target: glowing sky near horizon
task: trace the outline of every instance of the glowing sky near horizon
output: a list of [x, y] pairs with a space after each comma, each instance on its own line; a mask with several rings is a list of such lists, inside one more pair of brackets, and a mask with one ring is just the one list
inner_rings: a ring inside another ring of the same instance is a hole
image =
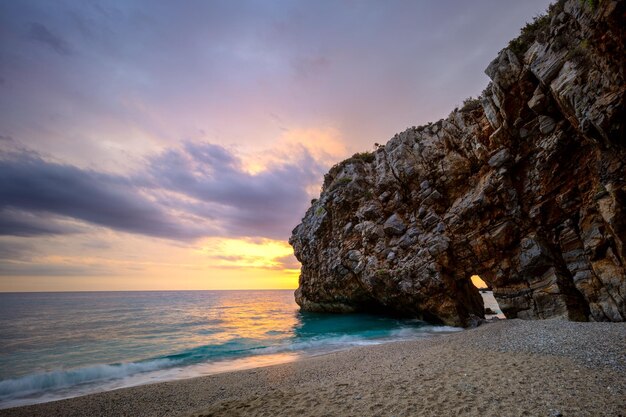
[[385, 141], [398, 131], [444, 117], [466, 97], [478, 95], [489, 81], [482, 70], [529, 19], [547, 9], [548, 1], [323, 1], [39, 1], [0, 1], [0, 291], [296, 288], [299, 267], [286, 240], [319, 190], [324, 172], [341, 159]]

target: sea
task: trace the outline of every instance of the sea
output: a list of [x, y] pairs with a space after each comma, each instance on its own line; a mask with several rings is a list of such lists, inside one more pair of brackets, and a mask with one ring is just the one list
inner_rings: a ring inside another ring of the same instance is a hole
[[431, 325], [421, 321], [360, 314], [335, 315], [300, 312], [291, 290], [240, 291], [73, 292], [59, 293], [0, 293], [0, 409], [49, 401], [143, 384], [187, 378], [293, 361], [306, 357], [354, 347], [431, 337], [461, 330], [457, 328]]

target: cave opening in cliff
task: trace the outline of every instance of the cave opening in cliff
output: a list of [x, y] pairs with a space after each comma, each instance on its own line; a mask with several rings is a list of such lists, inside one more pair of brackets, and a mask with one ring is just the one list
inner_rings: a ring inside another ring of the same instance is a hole
[[488, 285], [485, 282], [479, 275], [472, 275], [470, 279], [471, 279], [473, 285], [480, 290], [484, 290], [489, 289]]
[[485, 310], [485, 318], [489, 319], [495, 317], [502, 319], [506, 318], [493, 294], [493, 292], [489, 285], [478, 275], [472, 275], [470, 279], [472, 283], [479, 291], [483, 299]]

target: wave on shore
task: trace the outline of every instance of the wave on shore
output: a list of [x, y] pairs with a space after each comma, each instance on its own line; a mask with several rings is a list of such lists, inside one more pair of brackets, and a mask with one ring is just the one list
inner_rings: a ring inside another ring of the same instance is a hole
[[30, 374], [16, 378], [0, 381], [0, 408], [4, 408], [49, 401], [129, 386], [191, 377], [249, 368], [294, 360], [299, 357], [320, 354], [354, 347], [427, 337], [461, 330], [453, 327], [427, 325], [418, 321], [401, 321], [357, 315], [346, 316], [310, 315], [293, 334], [283, 340], [274, 334], [269, 339], [253, 338], [234, 338], [221, 343], [199, 346], [169, 355], [128, 363], [102, 364], [77, 368]]

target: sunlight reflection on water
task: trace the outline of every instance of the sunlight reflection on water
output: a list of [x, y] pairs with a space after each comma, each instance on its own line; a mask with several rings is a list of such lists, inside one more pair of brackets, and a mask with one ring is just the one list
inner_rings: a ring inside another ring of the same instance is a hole
[[460, 330], [452, 328], [427, 325], [423, 322], [360, 314], [344, 315], [319, 314], [300, 312], [294, 300], [292, 291], [195, 291], [183, 292], [0, 294], [0, 393], [0, 407], [45, 401], [152, 382], [186, 378], [295, 360], [303, 355], [313, 355], [358, 346], [421, 338]]

